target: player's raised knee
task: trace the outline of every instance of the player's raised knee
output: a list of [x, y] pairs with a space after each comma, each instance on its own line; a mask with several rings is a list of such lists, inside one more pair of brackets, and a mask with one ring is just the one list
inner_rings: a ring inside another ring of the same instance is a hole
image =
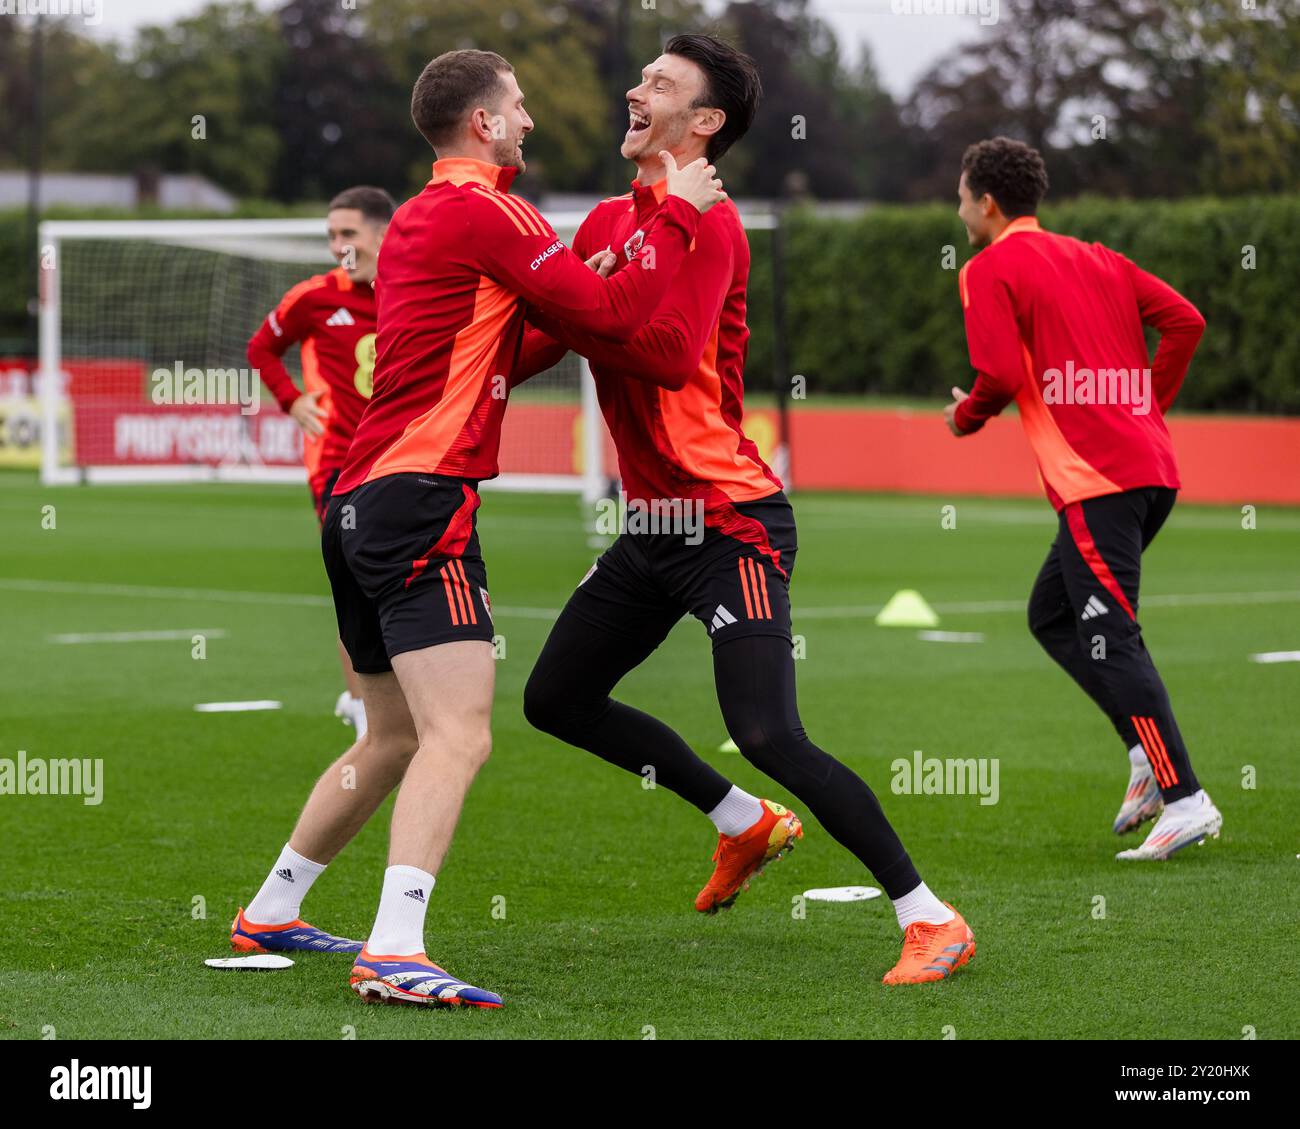
[[771, 760], [776, 752], [776, 745], [764, 727], [756, 725], [733, 728], [729, 727], [729, 733], [743, 756], [758, 767]]
[[531, 726], [543, 732], [554, 734], [564, 728], [565, 709], [561, 695], [556, 693], [553, 685], [547, 679], [538, 677], [535, 670], [527, 682], [524, 692], [523, 705], [524, 716]]

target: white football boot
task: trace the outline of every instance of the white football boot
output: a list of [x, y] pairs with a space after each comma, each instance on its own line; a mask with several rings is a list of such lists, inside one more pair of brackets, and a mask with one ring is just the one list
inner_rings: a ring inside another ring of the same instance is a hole
[[354, 699], [348, 690], [344, 690], [337, 699], [334, 709], [334, 716], [340, 718], [345, 725], [352, 725], [352, 704]]
[[345, 725], [349, 725], [355, 728], [358, 739], [366, 734], [368, 726], [363, 699], [353, 697], [346, 689], [338, 698], [334, 711], [334, 715], [340, 718]]
[[1131, 773], [1126, 793], [1113, 825], [1113, 832], [1118, 835], [1123, 835], [1135, 830], [1146, 821], [1158, 817], [1163, 807], [1163, 802], [1158, 784], [1149, 763], [1139, 747], [1135, 756], [1130, 753]]
[[1115, 857], [1120, 860], [1164, 860], [1177, 851], [1193, 843], [1203, 841], [1207, 836], [1218, 838], [1223, 822], [1222, 815], [1202, 788], [1193, 795], [1165, 806], [1161, 815], [1143, 843], [1138, 847], [1117, 853]]

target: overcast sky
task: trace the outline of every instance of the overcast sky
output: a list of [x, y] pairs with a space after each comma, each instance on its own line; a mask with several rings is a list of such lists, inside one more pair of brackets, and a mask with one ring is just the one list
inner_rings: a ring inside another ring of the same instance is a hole
[[[915, 80], [937, 57], [962, 40], [976, 37], [980, 31], [978, 16], [931, 16], [896, 14], [890, 6], [909, 7], [908, 0], [813, 0], [814, 9], [835, 28], [848, 55], [855, 58], [859, 42], [867, 42], [886, 87], [898, 97], [906, 94]], [[96, 0], [102, 13], [100, 24], [91, 29], [97, 34], [127, 37], [141, 23], [160, 22], [201, 9], [208, 0]], [[263, 6], [274, 7], [274, 0], [257, 0]], [[358, 0], [358, 4], [382, 0]]]

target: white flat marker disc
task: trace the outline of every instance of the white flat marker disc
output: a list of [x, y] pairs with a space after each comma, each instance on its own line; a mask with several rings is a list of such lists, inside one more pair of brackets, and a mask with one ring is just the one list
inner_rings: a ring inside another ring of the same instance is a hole
[[259, 954], [243, 957], [207, 959], [204, 963], [209, 967], [224, 970], [243, 970], [247, 971], [282, 970], [293, 966], [293, 960], [283, 956], [272, 954]]
[[194, 706], [196, 712], [239, 712], [269, 710], [277, 710], [281, 708], [282, 702], [273, 700], [253, 700], [249, 701], [217, 702], [199, 703]]
[[918, 632], [918, 638], [923, 641], [954, 643], [979, 643], [984, 641], [985, 637], [983, 633], [975, 632], [961, 632], [930, 630], [923, 630]]
[[869, 900], [881, 896], [881, 890], [877, 888], [868, 886], [845, 886], [829, 888], [816, 888], [805, 891], [803, 896], [810, 900], [832, 902], [852, 902]]

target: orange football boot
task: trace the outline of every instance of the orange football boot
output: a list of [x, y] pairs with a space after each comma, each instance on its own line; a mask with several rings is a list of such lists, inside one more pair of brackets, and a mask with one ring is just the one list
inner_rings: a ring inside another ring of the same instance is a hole
[[719, 834], [717, 847], [712, 857], [716, 865], [711, 878], [695, 899], [695, 908], [701, 913], [716, 913], [719, 909], [730, 908], [743, 890], [748, 888], [748, 880], [760, 874], [767, 864], [793, 848], [795, 840], [804, 836], [801, 821], [795, 814], [777, 803], [765, 799], [760, 801], [763, 813], [754, 825], [736, 837]]
[[950, 904], [943, 903], [956, 914], [951, 921], [941, 925], [915, 921], [905, 929], [902, 953], [899, 962], [881, 979], [884, 984], [903, 984], [922, 983], [946, 979], [970, 960], [975, 952], [975, 942], [972, 932], [963, 918]]

